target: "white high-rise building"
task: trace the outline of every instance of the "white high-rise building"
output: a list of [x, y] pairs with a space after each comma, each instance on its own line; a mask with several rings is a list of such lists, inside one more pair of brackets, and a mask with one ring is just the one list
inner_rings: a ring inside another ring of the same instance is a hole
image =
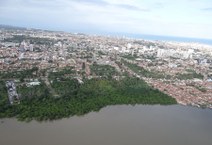
[[132, 44], [130, 43], [128, 43], [127, 46], [128, 49], [131, 49], [132, 48]]
[[25, 59], [24, 58], [24, 53], [21, 53], [19, 56], [19, 60]]
[[31, 44], [29, 45], [29, 49], [32, 53], [34, 49], [33, 48], [33, 44]]

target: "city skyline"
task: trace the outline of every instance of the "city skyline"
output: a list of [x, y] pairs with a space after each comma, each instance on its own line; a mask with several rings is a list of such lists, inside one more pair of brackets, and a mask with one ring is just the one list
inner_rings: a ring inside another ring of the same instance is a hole
[[0, 14], [1, 24], [43, 29], [67, 31], [72, 32], [97, 33], [99, 34], [112, 33], [127, 34], [125, 33], [171, 36], [197, 38], [201, 38], [212, 39], [212, 22], [210, 18], [212, 15], [212, 2], [209, 0], [204, 0], [200, 1], [196, 0], [185, 0], [173, 1], [171, 2], [167, 0], [153, 0], [149, 1], [145, 0], [142, 1], [138, 0], [123, 0], [121, 1], [115, 0], [60, 0], [21, 0], [10, 0], [6, 1], [0, 1]]

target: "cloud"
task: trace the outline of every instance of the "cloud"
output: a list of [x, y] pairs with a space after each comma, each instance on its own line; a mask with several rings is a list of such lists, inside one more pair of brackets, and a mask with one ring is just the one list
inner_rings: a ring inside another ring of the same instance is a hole
[[[24, 9], [32, 8], [33, 9], [40, 9], [45, 8], [47, 10], [58, 8], [65, 8], [67, 5], [68, 1], [66, 0], [60, 0], [62, 1], [58, 0], [9, 0], [5, 1], [1, 3], [0, 2], [0, 8], [5, 9], [20, 9], [21, 12]], [[1, 0], [0, 1], [1, 2]]]
[[155, 4], [154, 2], [154, 7], [157, 8], [164, 8], [164, 5], [166, 5], [162, 2], [156, 2]]
[[204, 11], [212, 11], [212, 7], [207, 7], [209, 8], [204, 8], [200, 10]]
[[74, 1], [76, 3], [95, 5], [101, 6], [106, 7], [104, 6], [111, 7], [119, 8], [123, 9], [137, 11], [149, 11], [149, 9], [140, 8], [140, 7], [130, 4], [120, 3], [111, 3], [107, 1], [101, 0], [71, 0]]
[[109, 5], [109, 3], [103, 0], [71, 0], [78, 3], [80, 3], [91, 4], [103, 6]]
[[114, 4], [111, 6], [113, 6], [125, 9], [129, 10], [140, 11], [146, 11], [144, 12], [150, 11], [150, 9], [146, 9], [138, 7], [133, 5], [123, 4]]

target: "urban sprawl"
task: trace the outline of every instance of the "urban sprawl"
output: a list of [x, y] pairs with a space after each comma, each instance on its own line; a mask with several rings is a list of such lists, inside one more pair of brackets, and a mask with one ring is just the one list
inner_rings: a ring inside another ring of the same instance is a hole
[[174, 42], [162, 41], [151, 41], [121, 37], [100, 36], [94, 35], [87, 35], [78, 33], [74, 34], [62, 32], [56, 32], [31, 29], [18, 29], [0, 28], [0, 70], [1, 74], [7, 74], [13, 72], [21, 72], [34, 69], [35, 77], [17, 78], [10, 76], [0, 78], [5, 81], [8, 91], [8, 95], [11, 105], [16, 100], [20, 98], [16, 89], [17, 85], [25, 85], [28, 87], [33, 87], [41, 84], [41, 81], [45, 83], [53, 94], [54, 92], [51, 86], [52, 81], [49, 78], [49, 73], [54, 72], [58, 72], [66, 68], [71, 68], [75, 73], [65, 75], [64, 77], [72, 77], [77, 79], [79, 83], [83, 83], [83, 78], [91, 79], [92, 78], [99, 78], [104, 77], [99, 73], [95, 73], [91, 70], [92, 66], [97, 65], [105, 67], [109, 66], [115, 69], [118, 73], [112, 74], [111, 78], [118, 80], [122, 78], [126, 75], [133, 76], [142, 79], [151, 86], [176, 99], [179, 104], [212, 108], [212, 46], [203, 44], [193, 43]]

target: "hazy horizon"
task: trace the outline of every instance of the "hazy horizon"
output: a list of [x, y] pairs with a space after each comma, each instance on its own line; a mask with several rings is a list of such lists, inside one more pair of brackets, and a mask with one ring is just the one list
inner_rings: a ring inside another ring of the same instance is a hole
[[12, 0], [2, 1], [0, 0], [0, 24], [31, 28], [52, 30], [54, 31], [77, 32], [96, 34], [111, 34], [115, 33], [120, 34], [132, 34], [164, 36], [176, 37], [193, 38], [212, 39], [212, 21], [210, 18], [212, 15], [212, 1], [208, 0], [181, 0], [177, 1], [159, 0], [142, 0], [144, 1], [136, 0], [124, 0], [120, 1], [116, 0], [50, 0]]

